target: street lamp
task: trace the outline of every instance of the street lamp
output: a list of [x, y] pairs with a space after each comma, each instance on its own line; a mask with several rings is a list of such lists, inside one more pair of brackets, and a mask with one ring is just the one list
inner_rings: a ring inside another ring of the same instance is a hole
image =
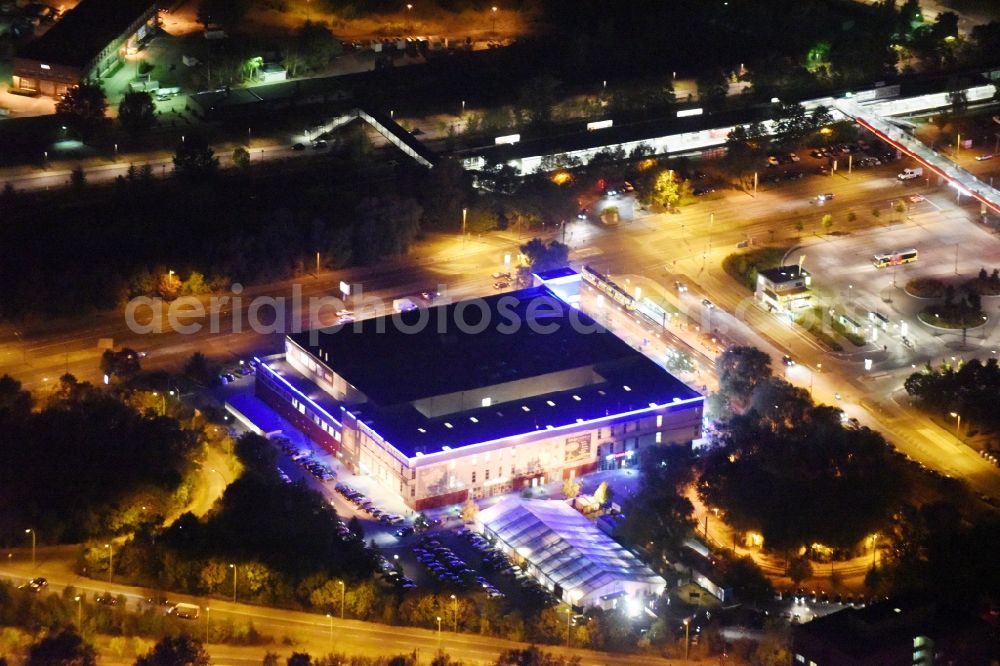
[[237, 600], [237, 568], [234, 563], [230, 563], [229, 566], [233, 571], [233, 602], [235, 603]]
[[32, 568], [34, 568], [36, 564], [36, 533], [33, 528], [29, 528], [25, 530], [25, 534], [31, 534], [32, 542]]
[[572, 607], [566, 609], [567, 615], [566, 641], [566, 647], [569, 648], [570, 646], [570, 633], [572, 614]]
[[952, 411], [954, 412], [950, 412], [950, 416], [956, 419], [956, 436], [960, 438], [961, 436], [961, 417], [960, 413]]
[[210, 620], [210, 614], [211, 610], [210, 607], [206, 607], [206, 615], [205, 638], [205, 644], [208, 644], [209, 640]]
[[331, 653], [333, 649], [333, 631], [334, 633], [333, 617], [331, 613], [327, 613], [326, 616], [329, 620], [329, 642]]
[[73, 598], [77, 602], [78, 608], [78, 616], [77, 631], [82, 634], [82, 596], [78, 595]]
[[344, 619], [345, 607], [345, 603], [346, 587], [344, 582], [341, 580], [337, 582], [341, 588], [341, 594], [340, 615], [342, 620]]
[[104, 547], [108, 549], [109, 557], [109, 570], [108, 574], [109, 584], [112, 582], [113, 570], [113, 548], [111, 543], [107, 543]]
[[436, 617], [437, 625], [437, 629], [438, 641], [440, 644], [441, 638], [441, 628], [442, 618], [439, 616]]
[[689, 618], [684, 618], [683, 622], [685, 629], [685, 660], [689, 660], [689, 648], [690, 644], [689, 639], [689, 630], [690, 622]]
[[498, 7], [496, 6], [491, 6], [492, 20], [492, 32], [496, 33], [496, 23]]
[[453, 609], [453, 632], [457, 634], [457, 598], [455, 594], [451, 594], [450, 597], [452, 601]]

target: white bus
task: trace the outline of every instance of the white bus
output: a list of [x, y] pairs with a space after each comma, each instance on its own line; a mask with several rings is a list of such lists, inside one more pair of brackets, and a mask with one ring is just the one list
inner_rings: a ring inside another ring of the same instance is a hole
[[915, 248], [901, 251], [876, 254], [872, 258], [873, 265], [877, 268], [881, 268], [914, 262], [918, 259], [918, 252]]

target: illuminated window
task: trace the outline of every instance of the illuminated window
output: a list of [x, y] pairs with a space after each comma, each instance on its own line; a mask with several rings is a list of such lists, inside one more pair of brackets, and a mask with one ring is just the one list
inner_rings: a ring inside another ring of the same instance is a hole
[[655, 443], [659, 444], [660, 443], [662, 442], [662, 433], [658, 431], [658, 432], [655, 433]]
[[474, 417], [470, 417], [470, 421], [473, 423], [478, 423], [478, 419], [477, 418], [473, 416]]
[[529, 407], [526, 405], [522, 405], [521, 409], [525, 412], [529, 412], [531, 411]]
[[548, 406], [553, 407], [555, 406], [555, 403], [551, 400], [547, 400], [546, 403]]
[[486, 397], [481, 400], [481, 406], [483, 407], [487, 407], [491, 406], [492, 402], [492, 401], [491, 397]]
[[656, 420], [656, 427], [662, 427], [663, 423], [663, 416], [661, 415], [657, 415]]

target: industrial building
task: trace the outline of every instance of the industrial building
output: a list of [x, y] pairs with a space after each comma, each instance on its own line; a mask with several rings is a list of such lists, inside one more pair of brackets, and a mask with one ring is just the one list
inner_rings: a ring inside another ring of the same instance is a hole
[[124, 60], [125, 54], [155, 29], [157, 18], [156, 0], [82, 0], [75, 8], [69, 11], [51, 28], [40, 37], [26, 45], [16, 53], [13, 62], [13, 89], [23, 93], [35, 93], [57, 97], [65, 94], [67, 89], [84, 81], [97, 81], [113, 73]]
[[977, 617], [935, 601], [916, 598], [899, 598], [880, 602], [862, 609], [845, 609], [793, 628], [793, 664], [824, 666], [930, 666], [936, 664], [970, 665], [994, 663], [1000, 654], [994, 629]]
[[533, 287], [488, 297], [366, 319], [341, 327], [287, 335], [284, 354], [257, 360], [256, 394], [355, 472], [367, 474], [398, 494], [417, 511], [576, 477], [602, 467], [637, 465], [644, 448], [661, 443], [689, 443], [701, 436], [703, 397], [575, 308], [579, 292], [580, 275], [570, 270], [540, 276]]
[[482, 533], [558, 598], [575, 606], [596, 606], [611, 608], [623, 602], [628, 610], [641, 608], [664, 591], [666, 582], [624, 548], [605, 534], [586, 518], [565, 502], [549, 500], [524, 500], [511, 496], [478, 513], [475, 526]]

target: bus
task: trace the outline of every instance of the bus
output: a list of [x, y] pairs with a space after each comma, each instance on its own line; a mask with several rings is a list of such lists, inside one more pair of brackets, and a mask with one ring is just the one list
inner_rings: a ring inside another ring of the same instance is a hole
[[914, 262], [918, 259], [918, 251], [914, 249], [903, 250], [903, 251], [875, 254], [872, 259], [873, 265], [877, 268], [882, 268]]

